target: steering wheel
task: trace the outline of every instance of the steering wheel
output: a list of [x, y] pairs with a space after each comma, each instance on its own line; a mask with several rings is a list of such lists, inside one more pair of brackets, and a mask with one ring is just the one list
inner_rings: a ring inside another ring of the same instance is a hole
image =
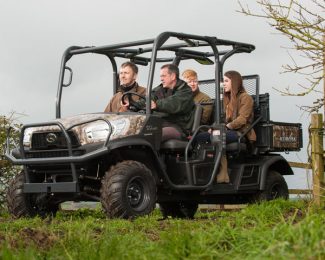
[[127, 97], [129, 102], [129, 106], [128, 109], [135, 112], [142, 111], [144, 111], [144, 108], [140, 106], [139, 105], [137, 102], [132, 99], [132, 96], [136, 96], [146, 101], [146, 97], [135, 92], [127, 92], [123, 93], [121, 98], [122, 104], [126, 105], [126, 101], [125, 98]]

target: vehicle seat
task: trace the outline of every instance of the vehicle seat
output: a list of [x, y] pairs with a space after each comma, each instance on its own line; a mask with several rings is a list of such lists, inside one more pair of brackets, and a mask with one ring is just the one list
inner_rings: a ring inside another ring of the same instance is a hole
[[191, 132], [192, 133], [194, 133], [196, 129], [200, 126], [201, 122], [202, 115], [203, 109], [202, 105], [200, 103], [196, 103], [195, 105], [194, 118], [192, 127]]
[[175, 152], [176, 151], [184, 151], [188, 143], [188, 141], [186, 141], [175, 139], [171, 139], [162, 143], [160, 149], [163, 150], [167, 150]]
[[[163, 142], [160, 149], [164, 150], [177, 151], [184, 151], [188, 143], [188, 141], [175, 139], [171, 139]], [[200, 126], [201, 118], [203, 110], [202, 106], [198, 103], [196, 104], [195, 105], [194, 118], [192, 127], [191, 132], [192, 133]]]
[[229, 153], [238, 153], [242, 151], [247, 151], [247, 147], [246, 140], [242, 140], [246, 138], [242, 138], [240, 142], [239, 141], [230, 143], [226, 145], [226, 152]]

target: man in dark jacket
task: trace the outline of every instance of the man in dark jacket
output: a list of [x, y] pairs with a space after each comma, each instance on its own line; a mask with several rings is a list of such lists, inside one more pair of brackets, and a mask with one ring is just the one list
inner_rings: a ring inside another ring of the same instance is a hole
[[161, 84], [152, 91], [151, 109], [158, 112], [162, 112], [167, 114], [164, 120], [162, 132], [163, 132], [162, 141], [170, 139], [181, 139], [185, 135], [189, 133], [193, 123], [194, 104], [192, 91], [185, 81], [179, 79], [179, 71], [178, 67], [172, 64], [167, 64], [162, 66], [160, 72], [160, 76]]
[[[162, 141], [165, 141], [169, 139], [180, 139], [184, 138], [189, 134], [193, 124], [194, 117], [194, 111], [195, 105], [193, 99], [192, 91], [185, 81], [179, 79], [179, 70], [177, 66], [172, 64], [166, 64], [161, 67], [160, 74], [160, 78], [161, 84], [152, 90], [151, 99], [151, 109], [162, 114], [163, 121], [162, 130]], [[137, 107], [144, 107], [146, 103], [142, 100], [137, 102]], [[128, 102], [121, 106], [129, 106]]]

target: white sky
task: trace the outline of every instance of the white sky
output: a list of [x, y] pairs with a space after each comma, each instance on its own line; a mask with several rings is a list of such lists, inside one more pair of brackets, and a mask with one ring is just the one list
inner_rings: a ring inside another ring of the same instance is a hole
[[[152, 38], [164, 31], [172, 31], [213, 36], [226, 39], [254, 44], [257, 49], [251, 54], [241, 54], [240, 59], [228, 65], [226, 69], [234, 69], [240, 71], [243, 75], [254, 74], [259, 74], [261, 78], [261, 93], [269, 92], [271, 96], [271, 117], [273, 121], [299, 122], [303, 124], [305, 139], [303, 152], [290, 154], [290, 161], [306, 161], [306, 139], [309, 120], [308, 115], [302, 113], [297, 106], [310, 103], [311, 97], [304, 98], [284, 97], [272, 89], [273, 87], [281, 89], [291, 86], [293, 90], [301, 80], [295, 75], [281, 74], [281, 66], [291, 61], [284, 46], [291, 46], [287, 39], [276, 32], [262, 19], [245, 16], [235, 11], [240, 9], [237, 0], [166, 0], [162, 1], [140, 0], [109, 1], [105, 0], [57, 0], [53, 1], [35, 0], [0, 0], [0, 115], [7, 115], [12, 111], [25, 114], [20, 120], [25, 123], [31, 123], [50, 120], [55, 118], [55, 102], [61, 57], [66, 48], [73, 45], [84, 46], [96, 46]], [[87, 96], [101, 96], [93, 103], [97, 110], [104, 109], [111, 94], [110, 85], [105, 93], [97, 94], [96, 85], [86, 91]], [[70, 99], [64, 99], [63, 105], [70, 108], [78, 109], [75, 92], [71, 90]], [[247, 3], [252, 10], [261, 10], [254, 0], [242, 0], [242, 3]], [[146, 81], [139, 78], [140, 84], [145, 85]]]

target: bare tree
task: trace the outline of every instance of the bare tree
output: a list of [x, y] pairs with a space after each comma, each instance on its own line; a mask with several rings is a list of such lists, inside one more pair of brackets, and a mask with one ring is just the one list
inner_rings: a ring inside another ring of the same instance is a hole
[[[316, 112], [323, 106], [325, 116], [325, 101], [324, 97], [325, 93], [324, 70], [325, 72], [325, 21], [324, 17], [325, 13], [325, 0], [306, 0], [302, 1], [298, 0], [256, 0], [261, 7], [261, 13], [256, 13], [252, 12], [249, 6], [244, 6], [240, 0], [239, 3], [241, 8], [240, 12], [249, 16], [259, 17], [268, 20], [269, 24], [278, 31], [289, 38], [293, 45], [290, 49], [298, 51], [303, 58], [298, 63], [289, 52], [291, 63], [283, 66], [285, 72], [297, 73], [305, 76], [308, 84], [299, 84], [300, 88], [292, 93], [288, 87], [284, 90], [279, 90], [283, 95], [300, 96], [304, 96], [314, 91], [324, 94], [321, 97], [313, 101], [313, 103], [301, 108], [310, 112]], [[323, 80], [323, 88], [321, 83]]]

